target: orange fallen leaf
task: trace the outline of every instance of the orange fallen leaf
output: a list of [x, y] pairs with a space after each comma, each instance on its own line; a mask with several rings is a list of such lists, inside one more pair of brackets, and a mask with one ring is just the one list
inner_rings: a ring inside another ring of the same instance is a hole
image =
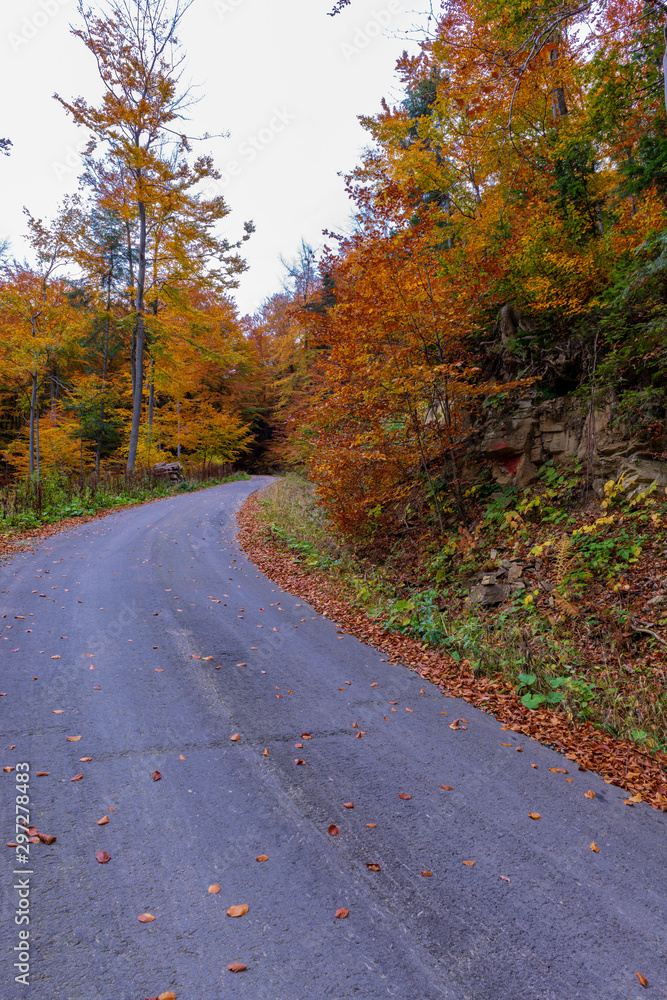
[[595, 842], [590, 843], [590, 850], [594, 852], [595, 853], [599, 853], [599, 848]]
[[263, 755], [268, 757], [269, 755], [269, 751], [266, 747], [263, 751]]
[[298, 749], [302, 749], [303, 747], [303, 743], [297, 743], [293, 746]]
[[107, 825], [109, 822], [109, 817], [105, 815], [101, 819], [97, 821], [97, 825], [104, 826], [102, 825]]
[[257, 856], [255, 860], [258, 862], [264, 862], [269, 860], [268, 856], [264, 854]]
[[236, 733], [230, 737], [230, 741], [240, 741], [241, 737], [240, 734]]
[[347, 803], [343, 803], [343, 804], [346, 809], [350, 809], [354, 808], [354, 803], [350, 802], [345, 802]]
[[45, 844], [50, 845], [57, 841], [57, 837], [53, 835], [49, 835], [39, 832], [38, 831], [37, 836], [38, 840]]
[[467, 866], [474, 866], [475, 862], [474, 860], [472, 861], [463, 861], [463, 864]]
[[343, 919], [347, 918], [349, 914], [349, 910], [345, 907], [341, 907], [336, 910], [335, 914], [335, 918], [339, 919]]
[[432, 877], [433, 873], [430, 871], [422, 871], [421, 874], [424, 877]]
[[182, 755], [179, 755], [179, 759], [181, 760], [185, 760], [185, 759], [184, 755], [180, 754]]
[[59, 659], [62, 657], [59, 655], [52, 655], [51, 658], [54, 659]]
[[221, 890], [221, 886], [218, 884], [213, 884], [208, 887], [208, 893], [211, 894], [218, 894]]
[[228, 917], [240, 917], [246, 914], [249, 910], [249, 906], [246, 904], [241, 904], [239, 905], [235, 905], [228, 907], [227, 912]]
[[501, 745], [506, 747], [510, 747], [513, 745], [510, 743], [502, 742]]
[[410, 708], [406, 707], [405, 711], [406, 710], [408, 712], [414, 712], [414, 710]]
[[453, 786], [449, 786], [442, 784], [439, 786], [444, 790], [453, 790]]
[[78, 759], [82, 762], [90, 762], [92, 759], [92, 757], [88, 756]]
[[244, 971], [247, 969], [247, 966], [240, 962], [236, 961], [226, 966], [230, 972], [236, 973]]
[[137, 916], [138, 921], [144, 923], [149, 923], [155, 920], [156, 918], [155, 916], [149, 913], [144, 913]]
[[638, 972], [634, 972], [637, 977], [641, 986], [645, 988], [648, 987], [648, 980], [643, 975]]
[[368, 823], [366, 824], [368, 828], [376, 828], [377, 824], [375, 823]]
[[399, 792], [398, 797], [403, 800], [409, 800], [413, 797], [412, 796], [406, 793], [400, 793]]
[[593, 790], [589, 790], [583, 794], [588, 799], [594, 799], [596, 796], [595, 792], [591, 791]]
[[501, 875], [500, 878], [502, 880], [509, 883], [511, 879], [505, 876]]
[[36, 772], [37, 777], [38, 776], [47, 776], [51, 773], [49, 772], [43, 771], [40, 771]]
[[378, 686], [378, 682], [374, 682], [369, 685], [372, 687], [374, 687]]
[[52, 713], [55, 714], [64, 714], [64, 710], [52, 710]]
[[4, 768], [3, 766], [3, 771], [7, 773], [10, 773], [15, 770], [15, 766], [5, 766]]
[[157, 770], [152, 773], [152, 777], [154, 781], [156, 781], [161, 780], [162, 776], [162, 774]]
[[541, 815], [539, 813], [535, 812], [531, 812], [527, 814], [529, 815], [529, 817], [534, 820], [538, 820], [541, 819]]
[[96, 860], [101, 864], [105, 864], [111, 860], [111, 856], [104, 850], [101, 850], [96, 853]]
[[334, 836], [338, 835], [340, 832], [339, 828], [334, 824], [332, 824], [328, 827], [328, 831], [329, 835]]
[[177, 1000], [176, 995], [173, 991], [167, 991], [160, 994], [157, 998], [157, 1000]]
[[552, 767], [548, 769], [550, 772], [555, 773], [567, 774], [569, 770], [562, 768], [558, 768]]
[[310, 733], [302, 733], [301, 736], [301, 738], [306, 740], [310, 740], [312, 737]]
[[97, 686], [93, 686], [93, 690], [101, 690], [101, 686], [99, 685], [95, 685]]
[[306, 761], [303, 759], [298, 758], [296, 759], [295, 760], [295, 765], [305, 765]]
[[82, 738], [81, 735], [77, 735], [79, 736], [68, 736], [66, 737], [67, 741], [72, 742], [77, 742]]
[[381, 871], [381, 867], [379, 864], [375, 863], [366, 863], [366, 867], [371, 871], [376, 872]]
[[240, 662], [236, 664], [236, 667], [244, 667], [248, 664], [245, 662]]
[[538, 769], [538, 765], [531, 763], [531, 768]]
[[200, 658], [204, 661], [210, 661], [214, 658], [211, 656], [207, 656]]
[[74, 781], [79, 781], [83, 779], [84, 775], [83, 773], [79, 773], [72, 778], [71, 781], [76, 782]]

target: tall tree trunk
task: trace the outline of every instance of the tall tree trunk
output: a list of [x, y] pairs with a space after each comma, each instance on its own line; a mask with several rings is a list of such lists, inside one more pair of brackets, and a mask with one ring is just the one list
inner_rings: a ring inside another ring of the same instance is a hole
[[138, 201], [139, 217], [139, 236], [136, 301], [136, 331], [135, 372], [132, 419], [127, 467], [127, 472], [132, 472], [135, 468], [140, 426], [143, 392], [143, 359], [145, 330], [144, 325], [144, 295], [146, 268], [146, 207], [144, 201]]
[[35, 419], [37, 392], [37, 375], [33, 372], [32, 379], [32, 387], [30, 401], [30, 420], [29, 443], [29, 471], [31, 478], [35, 476]]
[[154, 360], [151, 356], [150, 366], [149, 387], [148, 416], [148, 425], [147, 448], [149, 460], [150, 462], [150, 455], [152, 444], [152, 439], [154, 415]]
[[[106, 388], [108, 369], [108, 356], [110, 329], [111, 278], [111, 271], [108, 276], [107, 301], [107, 312], [104, 341], [102, 378], [105, 392]], [[97, 442], [95, 462], [95, 470], [96, 476], [99, 476], [103, 431], [103, 425], [105, 413], [104, 400], [104, 396], [100, 408], [99, 417], [100, 425]]]
[[180, 463], [181, 456], [181, 432], [180, 409], [180, 402], [181, 401], [177, 400], [177, 458]]

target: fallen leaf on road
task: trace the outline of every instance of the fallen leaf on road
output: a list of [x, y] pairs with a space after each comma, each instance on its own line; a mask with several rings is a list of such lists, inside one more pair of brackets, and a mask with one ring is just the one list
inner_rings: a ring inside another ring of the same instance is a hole
[[406, 707], [405, 711], [406, 710], [408, 712], [414, 712], [414, 710], [410, 708]]
[[177, 1000], [175, 993], [171, 991], [167, 991], [159, 995], [158, 1000]]
[[589, 799], [594, 799], [596, 796], [595, 792], [591, 790], [586, 791], [583, 796]]
[[77, 742], [82, 738], [81, 735], [77, 735], [79, 736], [68, 736], [66, 737], [67, 741], [72, 742]]
[[329, 835], [334, 836], [338, 835], [340, 832], [339, 828], [334, 824], [332, 824], [328, 827], [328, 831]]
[[211, 656], [207, 656], [200, 658], [204, 661], [210, 661], [214, 658]]
[[269, 755], [269, 751], [266, 747], [263, 751], [263, 755], [268, 757]]
[[506, 747], [510, 747], [513, 745], [510, 743], [502, 742], [501, 745]]
[[381, 871], [381, 867], [379, 864], [375, 863], [366, 863], [366, 867], [371, 871], [376, 872]]
[[236, 664], [236, 667], [244, 667], [248, 664], [245, 662], [240, 662]]
[[312, 738], [310, 733], [302, 733], [301, 736], [302, 739], [310, 740]]
[[230, 741], [240, 741], [241, 737], [240, 734], [236, 733], [230, 737]]
[[111, 861], [111, 857], [105, 850], [101, 850], [96, 853], [96, 860], [101, 864], [106, 864], [110, 859]]
[[455, 730], [464, 729], [465, 727], [464, 726], [460, 726], [459, 723], [465, 721], [461, 719], [458, 719], [453, 721], [449, 726], [450, 729]]
[[348, 803], [343, 803], [343, 804], [346, 809], [350, 809], [354, 808], [354, 803], [350, 802], [346, 802]]
[[257, 856], [255, 860], [260, 863], [269, 860], [268, 856], [264, 854]]
[[105, 815], [101, 819], [97, 821], [97, 825], [104, 826], [102, 825], [107, 825], [109, 822], [109, 817]]
[[4, 768], [3, 766], [3, 771], [7, 773], [10, 773], [15, 770], [15, 766], [5, 766]]
[[541, 815], [539, 813], [535, 812], [531, 812], [527, 814], [529, 815], [529, 817], [534, 820], [538, 820], [541, 819]]
[[52, 655], [51, 658], [54, 659], [59, 659], [62, 657], [59, 655]]
[[463, 861], [463, 864], [467, 866], [474, 866], [475, 862], [476, 861]]
[[64, 712], [64, 710], [52, 710], [52, 713], [55, 714], [63, 714]]
[[378, 686], [378, 682], [374, 682], [369, 685], [372, 687], [374, 687]]
[[531, 768], [538, 769], [538, 765], [531, 763]]
[[303, 747], [303, 743], [297, 743], [293, 746], [298, 749], [302, 749]]
[[88, 756], [78, 759], [82, 762], [88, 762], [92, 760], [92, 757]]
[[335, 918], [342, 919], [347, 918], [349, 914], [349, 910], [345, 907], [341, 907], [336, 910], [335, 914]]
[[562, 768], [558, 768], [552, 767], [548, 769], [550, 772], [555, 773], [567, 774], [569, 770]]
[[244, 915], [248, 912], [249, 908], [248, 904], [242, 904], [240, 905], [236, 905], [230, 906], [227, 910], [227, 915], [230, 917], [240, 917]]
[[449, 786], [442, 784], [439, 786], [444, 790], [453, 790], [453, 786]]
[[208, 893], [211, 894], [218, 894], [221, 890], [221, 886], [218, 884], [213, 884], [208, 887]]
[[230, 972], [236, 973], [244, 971], [247, 969], [247, 966], [240, 962], [236, 961], [226, 966]]
[[595, 842], [592, 842], [590, 846], [590, 850], [596, 853], [599, 853], [599, 848]]
[[637, 977], [641, 986], [645, 988], [648, 987], [648, 980], [641, 974], [637, 972], [634, 973]]
[[164, 672], [164, 668], [155, 668], [155, 672]]
[[421, 874], [424, 877], [432, 877], [433, 873], [430, 871], [422, 871]]
[[156, 781], [161, 780], [162, 776], [162, 774], [157, 770], [152, 773], [152, 777], [154, 781]]
[[295, 760], [295, 765], [305, 765], [306, 761], [303, 759], [298, 758], [296, 759]]
[[138, 921], [144, 923], [149, 923], [155, 920], [155, 916], [149, 913], [144, 913], [137, 916]]
[[643, 800], [641, 793], [636, 793], [636, 794], [630, 797], [630, 801], [637, 804], [642, 802]]
[[43, 771], [40, 771], [36, 772], [37, 777], [38, 776], [47, 776], [51, 773], [49, 772]]
[[376, 828], [377, 824], [375, 823], [366, 823], [367, 827], [372, 828]]
[[101, 686], [99, 685], [95, 685], [97, 686], [93, 686], [93, 690], [101, 690]]
[[45, 844], [50, 845], [56, 842], [57, 838], [53, 835], [49, 835], [38, 832], [37, 835], [38, 840]]
[[398, 797], [403, 800], [409, 800], [413, 797], [412, 796], [406, 793], [400, 793], [399, 792]]
[[72, 778], [71, 781], [79, 781], [83, 779], [84, 775], [83, 773], [79, 773]]
[[500, 878], [502, 880], [509, 883], [511, 879], [505, 876], [501, 875]]

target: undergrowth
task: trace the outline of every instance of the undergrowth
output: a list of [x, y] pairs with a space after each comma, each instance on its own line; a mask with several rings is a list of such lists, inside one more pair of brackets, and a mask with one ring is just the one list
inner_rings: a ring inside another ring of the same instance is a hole
[[[323, 571], [340, 582], [351, 602], [388, 628], [448, 652], [458, 662], [466, 661], [474, 673], [512, 683], [527, 708], [550, 707], [576, 721], [588, 720], [613, 735], [631, 739], [648, 752], [667, 747], [667, 499], [654, 487], [638, 489], [623, 480], [606, 484], [603, 498], [586, 497], [578, 470], [558, 471], [548, 465], [527, 489], [471, 489], [475, 519], [469, 529], [456, 525], [442, 540], [421, 531], [419, 548], [406, 535], [376, 546], [353, 547], [337, 538], [308, 481], [293, 473], [262, 493], [260, 503], [268, 529], [310, 569]], [[506, 580], [509, 565], [516, 577], [504, 600], [492, 606], [474, 604], [475, 588], [483, 590], [490, 582]]]

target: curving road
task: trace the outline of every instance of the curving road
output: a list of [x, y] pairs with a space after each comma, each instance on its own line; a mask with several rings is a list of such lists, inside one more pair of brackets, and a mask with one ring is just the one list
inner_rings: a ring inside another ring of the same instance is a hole
[[[627, 808], [624, 792], [453, 698], [355, 639], [259, 573], [235, 544], [235, 512], [249, 494], [270, 480], [257, 478], [130, 509], [62, 534], [0, 566], [2, 766], [31, 763], [31, 823], [58, 841], [30, 847], [30, 987], [15, 983], [16, 850], [4, 846], [0, 996], [53, 1000], [144, 1000], [172, 990], [179, 1000], [579, 1000], [667, 999], [667, 817], [642, 804]], [[13, 842], [16, 771], [0, 773], [0, 843]], [[228, 905], [248, 904], [246, 916], [229, 918]], [[237, 960], [248, 968], [234, 975], [226, 967]], [[98, 863], [96, 852], [107, 851], [111, 861]]]

